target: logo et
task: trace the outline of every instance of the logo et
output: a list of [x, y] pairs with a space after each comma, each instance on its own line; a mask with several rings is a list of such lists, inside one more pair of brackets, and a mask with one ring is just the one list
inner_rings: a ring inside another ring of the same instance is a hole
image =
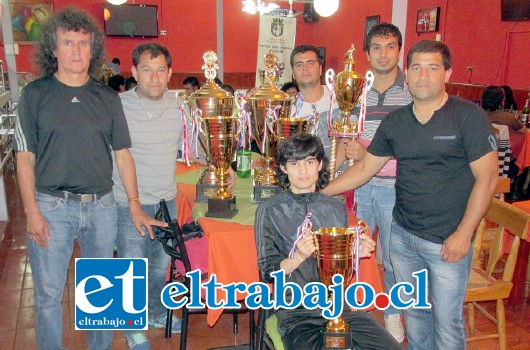
[[85, 259], [81, 258], [75, 260], [75, 330], [140, 330], [147, 329], [147, 313], [148, 309], [147, 298], [147, 278], [148, 274], [147, 259]]

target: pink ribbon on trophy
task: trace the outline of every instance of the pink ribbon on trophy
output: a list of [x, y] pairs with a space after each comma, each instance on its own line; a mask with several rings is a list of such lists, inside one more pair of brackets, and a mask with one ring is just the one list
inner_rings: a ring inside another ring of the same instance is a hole
[[235, 92], [235, 101], [238, 115], [239, 123], [243, 126], [244, 130], [241, 134], [241, 144], [244, 148], [246, 146], [245, 131], [248, 131], [248, 141], [250, 146], [252, 133], [251, 114], [250, 112], [245, 110], [247, 102], [246, 97], [246, 93], [240, 90]]
[[282, 107], [279, 103], [274, 109], [270, 107], [267, 110], [265, 118], [265, 124], [264, 122], [265, 127], [262, 144], [262, 150], [265, 150], [265, 142], [266, 142], [269, 131], [269, 123], [273, 122], [278, 119], [277, 114], [279, 109], [283, 108]]
[[294, 258], [294, 255], [297, 250], [296, 246], [299, 241], [305, 237], [305, 232], [312, 229], [312, 223], [310, 219], [312, 217], [312, 213], [307, 213], [302, 223], [297, 229], [297, 237], [294, 243], [292, 248], [289, 253], [288, 258], [290, 259], [291, 269], [290, 267], [289, 277], [291, 277], [291, 274], [293, 270], [292, 267], [292, 262]]
[[194, 153], [196, 158], [199, 158], [199, 149], [198, 151], [200, 127], [199, 119], [202, 115], [202, 111], [198, 108], [196, 108], [192, 113], [191, 119], [192, 121], [192, 134], [191, 136], [192, 142], [194, 149]]
[[296, 115], [296, 118], [299, 118], [300, 116], [301, 111], [303, 103], [303, 94], [302, 92], [298, 92], [296, 96], [297, 96], [296, 99], [297, 103], [296, 104], [296, 109], [294, 113], [291, 115]]
[[182, 142], [183, 156], [185, 162], [188, 168], [190, 165], [190, 159], [191, 151], [188, 139], [187, 125], [186, 120], [184, 108], [182, 106], [178, 106], [181, 113], [181, 116], [183, 128], [183, 138]]
[[356, 230], [356, 235], [355, 252], [355, 256], [356, 262], [355, 260], [356, 277], [356, 281], [359, 282], [360, 280], [360, 262], [361, 242], [362, 225], [357, 225]]
[[367, 90], [367, 86], [366, 79], [363, 83], [363, 92], [361, 96], [361, 103], [359, 116], [358, 123], [357, 133], [360, 138], [364, 130], [366, 112], [366, 108]]
[[335, 81], [333, 76], [331, 79], [331, 84], [328, 85], [328, 89], [330, 90], [329, 109], [328, 116], [328, 133], [332, 131], [332, 121], [333, 101], [335, 98], [335, 91], [334, 87], [335, 85], [334, 83]]

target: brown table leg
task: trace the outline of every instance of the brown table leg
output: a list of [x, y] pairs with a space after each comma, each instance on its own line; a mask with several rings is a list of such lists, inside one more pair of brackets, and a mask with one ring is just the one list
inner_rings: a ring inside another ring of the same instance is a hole
[[509, 298], [506, 299], [505, 306], [513, 310], [517, 309], [521, 307], [524, 299], [524, 289], [525, 287], [528, 262], [530, 251], [530, 242], [521, 239], [521, 244], [519, 248], [513, 279], [512, 278], [513, 286]]

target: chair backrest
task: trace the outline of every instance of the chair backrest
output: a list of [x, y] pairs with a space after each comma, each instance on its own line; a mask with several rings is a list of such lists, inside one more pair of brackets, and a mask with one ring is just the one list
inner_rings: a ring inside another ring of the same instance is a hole
[[[486, 214], [485, 219], [494, 223], [499, 226], [495, 230], [494, 237], [490, 247], [489, 256], [486, 267], [486, 273], [490, 276], [502, 256], [503, 240], [505, 230], [514, 236], [504, 268], [502, 279], [504, 281], [510, 282], [513, 276], [520, 240], [528, 238], [528, 226], [530, 223], [530, 215], [520, 209], [498, 199], [494, 198]], [[479, 254], [482, 241], [483, 234], [486, 227], [484, 220], [482, 221], [477, 229], [474, 245], [474, 254]]]
[[[183, 234], [177, 220], [176, 219], [172, 220], [169, 214], [167, 206], [164, 200], [160, 200], [160, 208], [154, 218], [161, 221], [165, 221], [169, 224], [166, 228], [158, 227], [156, 229], [156, 238], [162, 243], [165, 253], [172, 257], [172, 260], [180, 260], [184, 266], [185, 272], [181, 275], [185, 276], [187, 272], [191, 271], [191, 264], [188, 255]], [[186, 277], [185, 286], [189, 287], [186, 283], [190, 283]], [[172, 261], [172, 266], [174, 266], [174, 261]]]
[[496, 196], [498, 193], [500, 199], [504, 201], [505, 195], [506, 193], [510, 193], [510, 178], [499, 177], [495, 191]]

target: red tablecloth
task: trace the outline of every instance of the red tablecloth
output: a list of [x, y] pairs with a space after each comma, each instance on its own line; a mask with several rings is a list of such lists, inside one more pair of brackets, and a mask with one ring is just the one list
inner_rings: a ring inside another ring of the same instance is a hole
[[[516, 308], [520, 306], [524, 299], [524, 290], [526, 281], [526, 277], [530, 256], [530, 237], [527, 236], [526, 239], [521, 240], [521, 244], [519, 248], [515, 269], [512, 281], [513, 285], [509, 298], [506, 301], [506, 305], [512, 308]], [[530, 214], [530, 201], [522, 201], [520, 202], [514, 202], [513, 205], [518, 208]]]
[[518, 166], [518, 175], [520, 175], [524, 169], [526, 167], [530, 166], [530, 131], [528, 131], [525, 140], [520, 153], [519, 156], [516, 161], [516, 165]]

